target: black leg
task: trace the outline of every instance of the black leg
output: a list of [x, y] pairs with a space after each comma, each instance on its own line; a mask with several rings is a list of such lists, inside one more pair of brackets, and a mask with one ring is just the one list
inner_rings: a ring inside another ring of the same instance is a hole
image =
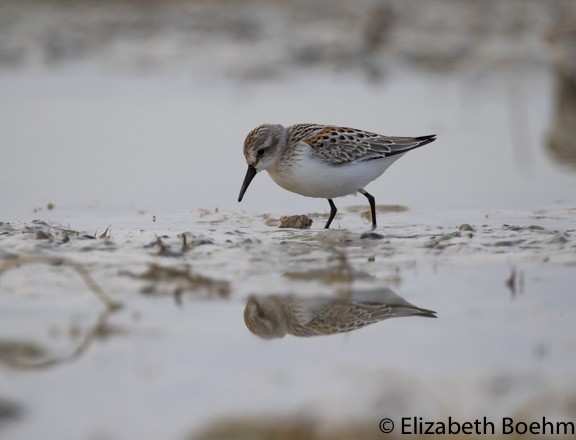
[[333, 199], [327, 199], [330, 205], [331, 210], [330, 213], [328, 220], [325, 226], [325, 229], [329, 229], [331, 223], [337, 212], [337, 209], [335, 205], [332, 200]]
[[361, 188], [359, 192], [365, 196], [368, 200], [370, 205], [371, 210], [372, 224], [372, 228], [375, 229], [377, 228], [376, 218], [375, 201], [374, 197]]

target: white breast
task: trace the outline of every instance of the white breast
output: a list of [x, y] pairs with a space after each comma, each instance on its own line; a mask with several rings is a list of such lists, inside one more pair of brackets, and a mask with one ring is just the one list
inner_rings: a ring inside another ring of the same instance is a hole
[[273, 180], [280, 186], [290, 191], [307, 197], [332, 198], [353, 194], [384, 173], [388, 167], [404, 154], [400, 154], [389, 157], [362, 162], [353, 162], [348, 164], [334, 166], [314, 156], [304, 156], [297, 162], [288, 167], [279, 167], [281, 171], [270, 169], [268, 171]]

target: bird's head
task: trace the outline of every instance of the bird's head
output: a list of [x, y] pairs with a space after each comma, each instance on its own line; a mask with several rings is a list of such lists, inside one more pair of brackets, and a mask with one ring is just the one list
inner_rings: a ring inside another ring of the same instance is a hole
[[269, 298], [259, 298], [252, 295], [248, 300], [244, 310], [244, 320], [247, 327], [254, 334], [264, 339], [270, 339], [281, 338], [287, 334], [287, 326], [286, 319], [283, 315], [282, 309], [276, 301], [276, 297], [272, 296]]
[[286, 128], [281, 125], [275, 124], [263, 124], [251, 131], [247, 136], [244, 142], [243, 152], [248, 165], [248, 169], [239, 195], [238, 201], [240, 202], [250, 183], [257, 173], [270, 167], [274, 164], [278, 156], [277, 154], [281, 144], [286, 135]]

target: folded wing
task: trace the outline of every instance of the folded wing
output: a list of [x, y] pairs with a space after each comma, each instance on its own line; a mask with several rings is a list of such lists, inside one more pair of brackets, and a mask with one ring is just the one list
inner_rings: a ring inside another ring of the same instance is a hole
[[311, 131], [312, 127], [307, 127], [311, 132], [301, 139], [312, 148], [314, 154], [335, 165], [342, 165], [347, 163], [374, 160], [404, 153], [432, 142], [436, 139], [436, 135], [432, 135], [416, 137], [392, 137], [350, 128], [330, 126], [314, 126], [319, 128]]

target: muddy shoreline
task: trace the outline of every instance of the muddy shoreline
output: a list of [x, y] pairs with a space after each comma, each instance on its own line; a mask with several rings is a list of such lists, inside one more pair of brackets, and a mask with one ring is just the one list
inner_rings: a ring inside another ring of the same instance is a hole
[[[559, 207], [524, 213], [505, 211], [484, 215], [484, 223], [457, 223], [471, 213], [427, 214], [428, 224], [418, 223], [418, 212], [389, 210], [375, 236], [365, 235], [371, 229], [358, 208], [342, 214], [338, 220], [355, 226], [351, 229], [319, 230], [323, 215], [309, 215], [315, 222], [309, 230], [283, 229], [270, 225], [270, 217], [206, 211], [190, 215], [155, 218], [154, 227], [141, 228], [142, 216], [83, 231], [49, 221], [0, 225], [0, 292], [4, 314], [0, 344], [2, 399], [19, 414], [6, 427], [12, 438], [25, 438], [40, 429], [66, 435], [47, 419], [33, 415], [28, 409], [30, 405], [45, 405], [37, 392], [29, 387], [30, 375], [38, 374], [37, 387], [49, 396], [52, 382], [41, 378], [61, 370], [63, 382], [95, 380], [105, 392], [109, 388], [101, 382], [112, 374], [146, 390], [149, 373], [171, 390], [173, 381], [196, 390], [192, 395], [182, 394], [192, 418], [179, 418], [175, 412], [153, 410], [164, 421], [152, 431], [174, 439], [191, 432], [196, 439], [218, 431], [220, 438], [230, 438], [230, 425], [242, 430], [280, 429], [284, 425], [307, 432], [306, 423], [333, 424], [336, 418], [346, 416], [347, 426], [372, 426], [379, 414], [399, 418], [411, 411], [434, 418], [441, 409], [434, 403], [439, 396], [455, 415], [458, 390], [468, 390], [466, 418], [480, 412], [492, 416], [530, 410], [530, 414], [559, 414], [567, 410], [573, 385], [565, 368], [573, 356], [571, 332], [576, 239], [574, 208]], [[289, 335], [273, 342], [262, 342], [244, 326], [241, 316], [245, 301], [277, 295], [295, 295], [303, 301], [338, 297], [382, 288], [391, 289], [413, 304], [438, 311], [438, 324], [416, 317], [390, 319], [347, 334], [302, 338]], [[216, 352], [227, 360], [217, 368], [227, 375], [217, 380], [238, 393], [245, 386], [256, 386], [248, 411], [232, 398], [225, 407], [204, 397], [219, 389], [211, 373]], [[306, 391], [298, 384], [291, 393], [267, 372], [284, 375], [290, 385], [311, 377], [318, 385]], [[393, 406], [400, 384], [417, 380], [427, 383], [427, 391], [401, 387], [406, 410]], [[279, 403], [275, 411], [263, 410], [273, 388], [280, 387], [285, 404]], [[345, 381], [346, 397], [329, 399], [334, 380]], [[268, 360], [260, 367], [244, 358], [238, 348]], [[390, 344], [395, 356], [371, 349], [375, 340]], [[82, 388], [60, 391], [61, 400], [78, 399]], [[380, 385], [369, 392], [362, 378], [368, 371]], [[296, 415], [302, 404], [314, 407], [309, 420]], [[128, 394], [121, 401], [139, 411], [147, 411]], [[149, 369], [145, 375], [120, 372], [134, 361], [136, 370]], [[107, 428], [112, 437], [144, 431]], [[550, 407], [536, 402], [551, 394], [560, 406]], [[80, 421], [96, 415], [77, 406], [75, 413]], [[78, 436], [88, 428], [82, 421], [67, 433]], [[330, 359], [335, 363], [325, 371], [316, 369], [318, 364]], [[174, 355], [181, 358], [185, 370], [173, 369]], [[466, 337], [460, 340], [453, 332], [460, 325]], [[348, 411], [350, 398], [357, 400], [357, 411]], [[261, 422], [254, 425], [250, 413], [262, 414]], [[427, 365], [418, 366], [419, 353], [425, 353]], [[106, 365], [101, 373], [93, 370], [94, 362]], [[104, 423], [110, 417], [105, 410], [97, 417]], [[162, 404], [174, 409], [173, 398]], [[198, 364], [197, 352], [208, 358]], [[485, 341], [500, 332], [502, 339]], [[264, 381], [252, 377], [255, 368]], [[510, 324], [517, 329], [511, 334], [506, 329]], [[165, 367], [172, 373], [162, 380]], [[348, 364], [346, 374], [337, 365]], [[354, 353], [355, 361], [347, 357], [346, 352]], [[485, 390], [492, 387], [497, 398]], [[565, 384], [560, 392], [558, 380]]]

